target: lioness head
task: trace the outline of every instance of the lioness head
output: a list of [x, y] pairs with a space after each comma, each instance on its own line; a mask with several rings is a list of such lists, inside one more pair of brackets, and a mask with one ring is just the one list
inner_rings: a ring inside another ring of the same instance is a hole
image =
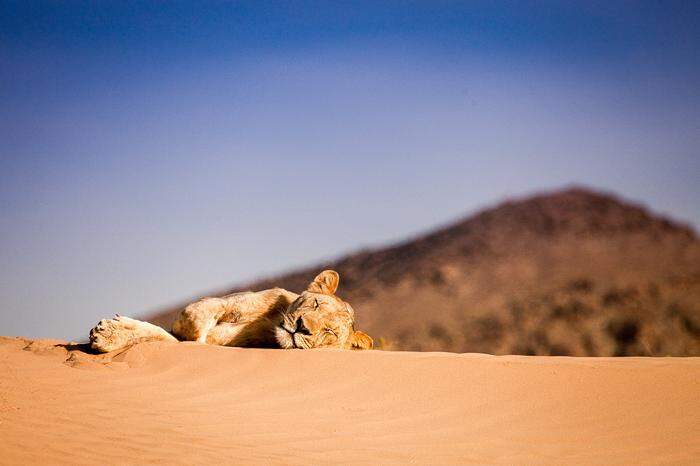
[[369, 336], [362, 332], [354, 330], [354, 311], [352, 307], [334, 294], [339, 284], [339, 274], [329, 269], [320, 273], [309, 285], [307, 289], [283, 311], [281, 324], [276, 330], [276, 338], [281, 347], [286, 349], [297, 348], [307, 349], [318, 348], [371, 349], [373, 345], [373, 341]]

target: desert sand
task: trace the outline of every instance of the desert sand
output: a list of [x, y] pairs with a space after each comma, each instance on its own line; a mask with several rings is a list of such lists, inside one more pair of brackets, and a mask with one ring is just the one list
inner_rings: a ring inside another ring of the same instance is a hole
[[144, 343], [117, 354], [97, 356], [57, 341], [0, 338], [0, 464], [123, 464], [146, 463], [177, 464], [346, 464], [698, 464], [700, 460], [700, 358], [594, 358], [497, 356], [464, 354], [369, 351], [363, 352], [316, 350], [265, 350], [216, 347], [185, 343]]

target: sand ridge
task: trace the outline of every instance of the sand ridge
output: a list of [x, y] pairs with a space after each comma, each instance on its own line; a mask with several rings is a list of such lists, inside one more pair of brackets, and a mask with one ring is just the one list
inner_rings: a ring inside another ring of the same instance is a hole
[[2, 338], [0, 344], [0, 464], [164, 463], [313, 464], [349, 463], [360, 464], [662, 464], [698, 464], [700, 449], [700, 358], [591, 358], [495, 356], [472, 354], [316, 350], [306, 351], [227, 348], [183, 343], [143, 343], [116, 354], [94, 355], [77, 346], [58, 341]]

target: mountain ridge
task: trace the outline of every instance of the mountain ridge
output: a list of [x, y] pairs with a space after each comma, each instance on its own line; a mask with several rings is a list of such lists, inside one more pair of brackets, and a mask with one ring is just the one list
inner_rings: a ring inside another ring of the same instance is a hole
[[[651, 213], [646, 207], [623, 200], [613, 195], [577, 186], [506, 201], [423, 234], [392, 245], [350, 253], [333, 260], [231, 288], [225, 293], [278, 286], [300, 292], [315, 273], [329, 267], [341, 273], [340, 295], [349, 300], [358, 312], [358, 326], [373, 335], [384, 348], [527, 354], [615, 355], [632, 354], [700, 354], [699, 336], [696, 331], [700, 326], [700, 241], [691, 226]], [[180, 306], [155, 315], [151, 320], [167, 328]]]

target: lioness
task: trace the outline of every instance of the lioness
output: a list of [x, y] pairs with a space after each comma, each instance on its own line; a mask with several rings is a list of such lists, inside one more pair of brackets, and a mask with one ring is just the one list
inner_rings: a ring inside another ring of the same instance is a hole
[[371, 349], [374, 341], [363, 332], [354, 330], [354, 309], [334, 294], [339, 284], [339, 275], [335, 271], [327, 270], [320, 273], [300, 295], [280, 288], [275, 288], [257, 292], [246, 292], [236, 293], [219, 298], [204, 298], [187, 306], [172, 325], [172, 334], [153, 324], [117, 315], [114, 319], [103, 319], [90, 332], [90, 343], [92, 348], [101, 352], [112, 352], [143, 341], [176, 341], [180, 340], [227, 346], [281, 348], [287, 349], [298, 348], [302, 349], [317, 348]]

